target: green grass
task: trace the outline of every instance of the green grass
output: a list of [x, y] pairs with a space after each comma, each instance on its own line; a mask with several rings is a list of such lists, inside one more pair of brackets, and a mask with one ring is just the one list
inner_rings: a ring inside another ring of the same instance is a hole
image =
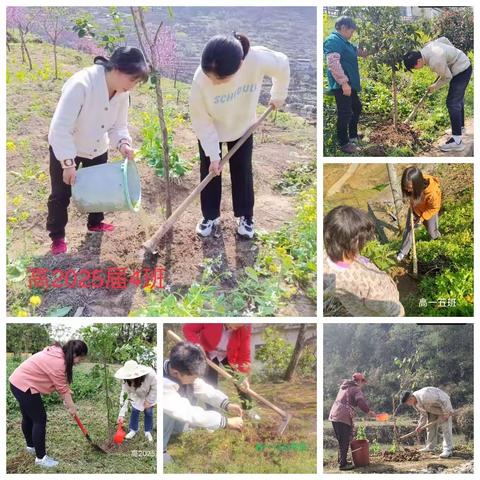
[[[48, 473], [102, 473], [156, 473], [156, 441], [149, 443], [143, 436], [143, 415], [141, 415], [140, 430], [136, 437], [113, 449], [111, 453], [103, 454], [93, 449], [83, 435], [76, 423], [62, 404], [57, 394], [43, 396], [48, 419], [47, 426], [47, 454], [60, 462], [58, 467]], [[7, 456], [6, 461], [7, 473], [45, 473], [43, 469], [34, 465], [34, 457], [25, 451], [25, 442], [21, 429], [21, 417], [15, 400], [8, 388], [7, 393], [10, 407], [7, 413]], [[108, 435], [104, 402], [101, 389], [83, 391], [90, 397], [79, 400], [73, 395], [79, 417], [87, 429], [93, 441], [101, 445], [112, 440]], [[93, 364], [83, 363], [74, 369], [74, 381], [88, 376]], [[15, 361], [9, 360], [8, 373], [13, 370]], [[153, 437], [156, 438], [156, 409], [155, 409]], [[120, 384], [115, 394], [115, 401], [120, 392]], [[118, 402], [114, 401], [114, 408], [117, 408]], [[127, 413], [126, 422], [130, 417]]]
[[[255, 402], [253, 408], [263, 418], [257, 426], [247, 420], [243, 433], [230, 430], [219, 430], [212, 432], [198, 429], [173, 438], [168, 449], [175, 462], [164, 467], [164, 473], [316, 473], [316, 383], [311, 381], [287, 383], [252, 385], [253, 389], [282, 408], [292, 413], [293, 417], [283, 435], [279, 437], [273, 433], [281, 422], [281, 418], [277, 414]], [[232, 398], [237, 398], [233, 388], [228, 382], [221, 382], [219, 388]]]

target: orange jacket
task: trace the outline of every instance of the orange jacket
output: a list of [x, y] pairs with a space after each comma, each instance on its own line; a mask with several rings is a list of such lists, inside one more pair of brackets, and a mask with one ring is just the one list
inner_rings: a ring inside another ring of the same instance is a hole
[[439, 179], [430, 175], [424, 174], [424, 179], [429, 181], [429, 185], [424, 190], [422, 197], [418, 203], [414, 203], [413, 208], [414, 213], [423, 220], [428, 220], [438, 213], [441, 207], [441, 193]]

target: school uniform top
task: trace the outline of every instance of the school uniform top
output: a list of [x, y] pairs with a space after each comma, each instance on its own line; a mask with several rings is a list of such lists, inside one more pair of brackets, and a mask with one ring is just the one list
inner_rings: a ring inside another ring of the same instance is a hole
[[210, 385], [200, 378], [196, 378], [192, 385], [183, 385], [176, 379], [170, 376], [168, 372], [169, 359], [164, 362], [163, 379], [163, 414], [185, 423], [192, 427], [200, 427], [214, 430], [227, 427], [227, 416], [216, 410], [207, 410], [196, 405], [198, 401], [203, 402], [213, 407], [227, 411], [230, 402], [224, 393]]
[[330, 56], [340, 56], [336, 58], [340, 61], [341, 70], [335, 75], [335, 70], [332, 74], [330, 67], [327, 71], [328, 87], [328, 91], [340, 89], [342, 85], [338, 83], [335, 77], [339, 79], [342, 74], [348, 78], [348, 82], [353, 90], [357, 92], [361, 92], [360, 76], [358, 62], [358, 51], [357, 47], [344, 38], [339, 32], [333, 31], [325, 40], [323, 46], [324, 55], [328, 58]]
[[56, 391], [63, 397], [71, 395], [71, 390], [68, 384], [66, 373], [65, 355], [61, 347], [57, 346], [49, 346], [31, 356], [16, 368], [9, 378], [10, 383], [20, 390], [24, 392], [30, 389], [31, 394], [48, 394]]
[[273, 51], [261, 46], [251, 47], [240, 68], [231, 78], [228, 82], [220, 85], [214, 85], [207, 75], [198, 67], [193, 79], [190, 97], [190, 112], [193, 130], [197, 136], [206, 155], [210, 160], [215, 161], [220, 159], [220, 143], [237, 140], [245, 133], [256, 120], [256, 110], [264, 76], [272, 77], [271, 99], [283, 102], [287, 97], [290, 78], [289, 59], [282, 53]]
[[442, 37], [428, 43], [422, 48], [420, 52], [427, 66], [439, 76], [439, 80], [433, 84], [436, 91], [451, 80], [455, 76], [461, 73], [470, 67], [471, 63], [467, 55], [462, 51], [453, 46], [451, 42], [446, 37]]
[[[245, 325], [233, 330], [232, 329], [226, 348], [226, 355], [229, 365], [244, 373], [248, 373], [250, 369], [251, 359], [250, 341], [251, 339], [251, 325]], [[207, 354], [216, 351], [220, 343], [224, 326], [223, 324], [208, 324], [198, 323], [196, 324], [184, 324], [183, 329], [183, 333], [186, 339], [190, 342], [201, 345]]]
[[125, 138], [131, 143], [127, 124], [128, 118], [129, 92], [117, 92], [110, 101], [104, 67], [100, 65], [94, 65], [76, 73], [66, 81], [62, 89], [62, 93], [51, 122], [48, 137], [49, 144], [58, 160], [72, 159], [77, 156], [91, 159], [105, 153], [111, 144], [116, 147], [121, 139]]
[[152, 369], [150, 369], [140, 387], [136, 388], [132, 385], [131, 387], [124, 381], [122, 381], [122, 388], [120, 394], [120, 411], [119, 416], [124, 417], [128, 409], [129, 402], [137, 411], [144, 411], [144, 403], [147, 402], [152, 405], [157, 404], [157, 381], [156, 372]]

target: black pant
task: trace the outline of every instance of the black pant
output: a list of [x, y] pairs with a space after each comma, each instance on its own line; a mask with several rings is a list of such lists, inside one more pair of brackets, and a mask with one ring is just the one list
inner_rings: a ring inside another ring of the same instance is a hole
[[10, 388], [14, 396], [18, 401], [22, 415], [22, 430], [28, 447], [35, 447], [36, 457], [40, 459], [44, 457], [46, 453], [45, 443], [47, 416], [40, 393], [32, 394], [29, 388], [25, 393], [10, 383]]
[[[218, 372], [209, 366], [208, 366], [206, 372], [204, 376], [204, 380], [209, 384], [216, 388], [217, 388], [218, 384]], [[247, 394], [241, 390], [235, 385], [241, 402], [241, 406], [243, 410], [250, 410], [252, 407], [251, 401], [251, 397]], [[228, 361], [226, 357], [221, 363], [223, 365], [229, 366]], [[218, 365], [220, 365], [220, 363], [216, 357], [212, 362]]]
[[344, 96], [342, 89], [337, 89], [332, 91], [335, 96], [337, 111], [337, 138], [340, 145], [341, 146], [348, 144], [350, 138], [356, 138], [358, 135], [357, 125], [362, 111], [362, 105], [356, 91], [352, 90], [351, 96]]
[[[60, 163], [55, 156], [52, 147], [50, 147], [50, 163], [51, 193], [48, 200], [48, 214], [46, 227], [52, 240], [65, 237], [65, 228], [68, 222], [68, 208], [71, 196], [71, 186], [63, 183], [63, 169]], [[92, 159], [80, 157], [75, 157], [76, 170], [81, 163], [84, 168], [106, 163], [108, 159], [108, 151]], [[87, 226], [91, 227], [99, 224], [104, 220], [104, 213], [89, 213]]]
[[347, 455], [352, 435], [352, 426], [341, 422], [332, 422], [333, 427], [335, 435], [339, 444], [338, 453], [338, 462], [340, 467], [346, 466], [347, 462]]
[[452, 135], [460, 135], [462, 134], [461, 130], [465, 123], [464, 106], [464, 100], [465, 92], [472, 74], [472, 65], [464, 71], [454, 76], [450, 82], [448, 94], [446, 99], [446, 103], [450, 118], [452, 130]]
[[[234, 217], [249, 216], [253, 216], [254, 198], [252, 163], [253, 141], [253, 134], [246, 141], [230, 159], [230, 172], [232, 188], [232, 198]], [[222, 175], [213, 178], [204, 189], [201, 193], [201, 206], [203, 217], [207, 220], [212, 220], [220, 216], [220, 207], [222, 191]], [[204, 150], [199, 142], [201, 181], [209, 174], [210, 159], [205, 154]], [[236, 141], [227, 142], [228, 150], [233, 147]]]

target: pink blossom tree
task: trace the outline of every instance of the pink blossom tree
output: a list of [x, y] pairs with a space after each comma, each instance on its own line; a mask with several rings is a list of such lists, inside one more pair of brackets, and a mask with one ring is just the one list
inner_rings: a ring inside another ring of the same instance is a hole
[[164, 175], [166, 187], [166, 197], [165, 214], [167, 218], [171, 215], [172, 211], [170, 176], [170, 152], [168, 136], [168, 131], [165, 120], [165, 115], [163, 94], [161, 80], [163, 75], [169, 72], [173, 72], [175, 68], [176, 58], [176, 44], [174, 35], [172, 30], [164, 26], [162, 22], [154, 29], [146, 24], [144, 13], [144, 7], [131, 7], [131, 11], [134, 25], [140, 47], [145, 57], [151, 66], [151, 80], [155, 87], [157, 110], [160, 128], [162, 133], [163, 159]]
[[37, 9], [38, 23], [52, 45], [53, 47], [54, 65], [55, 79], [58, 79], [58, 72], [57, 49], [58, 43], [70, 28], [73, 20], [71, 14], [71, 9], [64, 7], [41, 7]]
[[7, 7], [6, 12], [6, 22], [7, 28], [17, 29], [19, 34], [22, 58], [22, 63], [25, 63], [25, 57], [27, 58], [29, 66], [29, 70], [33, 69], [31, 57], [27, 45], [26, 38], [28, 33], [30, 32], [35, 21], [35, 15], [32, 8], [27, 7]]

